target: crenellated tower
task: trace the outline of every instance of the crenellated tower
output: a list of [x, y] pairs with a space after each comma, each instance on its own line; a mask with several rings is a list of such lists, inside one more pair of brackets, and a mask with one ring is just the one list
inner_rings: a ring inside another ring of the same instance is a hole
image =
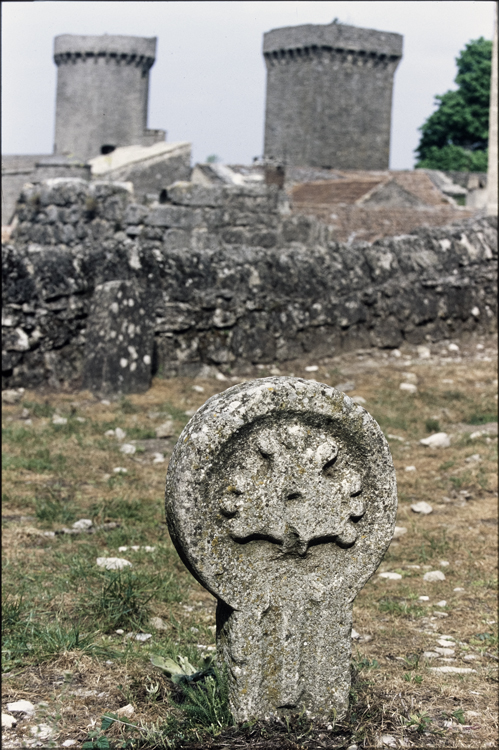
[[164, 130], [147, 130], [149, 71], [155, 60], [157, 39], [116, 35], [84, 36], [64, 34], [56, 37], [54, 41], [54, 60], [58, 68], [57, 83], [55, 136], [54, 153], [76, 156], [84, 160], [113, 151], [116, 147], [134, 145], [148, 146], [166, 139]]
[[264, 152], [266, 157], [272, 157], [289, 165], [349, 169], [382, 170], [389, 168], [389, 158], [392, 93], [394, 73], [401, 58], [403, 37], [398, 34], [359, 28], [333, 22], [328, 25], [306, 25], [276, 29], [264, 34], [263, 53], [267, 69], [267, 84]]

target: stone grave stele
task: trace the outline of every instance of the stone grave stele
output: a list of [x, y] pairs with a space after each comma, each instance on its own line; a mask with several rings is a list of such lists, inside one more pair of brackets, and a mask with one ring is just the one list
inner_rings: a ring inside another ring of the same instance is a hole
[[227, 672], [230, 708], [236, 721], [302, 711], [316, 718], [343, 718], [347, 710], [350, 682], [352, 611], [354, 599], [377, 568], [393, 536], [397, 503], [395, 473], [389, 447], [375, 419], [346, 395], [317, 381], [286, 377], [272, 377], [245, 382], [207, 400], [185, 427], [174, 449], [166, 479], [166, 514], [171, 538], [185, 565], [199, 582], [217, 598], [217, 652], [219, 667]]

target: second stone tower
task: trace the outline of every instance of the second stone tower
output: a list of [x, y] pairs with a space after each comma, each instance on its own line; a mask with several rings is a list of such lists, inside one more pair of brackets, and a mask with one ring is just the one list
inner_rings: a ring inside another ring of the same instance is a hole
[[385, 170], [389, 165], [390, 133], [393, 77], [402, 55], [402, 35], [347, 26], [334, 22], [328, 25], [307, 25], [276, 29], [264, 34], [263, 52], [267, 69], [267, 85], [264, 154], [290, 165], [345, 169]]
[[61, 35], [54, 39], [54, 60], [58, 68], [54, 154], [73, 155], [86, 160], [101, 154], [109, 153], [119, 146], [140, 145], [149, 146], [156, 142], [165, 140], [165, 132], [161, 130], [147, 130], [149, 71], [155, 60], [157, 38], [147, 38], [109, 35], [95, 36]]

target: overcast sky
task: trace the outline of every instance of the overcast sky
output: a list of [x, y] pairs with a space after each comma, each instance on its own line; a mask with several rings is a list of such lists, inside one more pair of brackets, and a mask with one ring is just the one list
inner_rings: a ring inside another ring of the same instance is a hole
[[414, 152], [419, 140], [418, 128], [434, 109], [434, 96], [455, 87], [455, 58], [467, 42], [481, 36], [492, 40], [495, 2], [446, 1], [346, 2], [208, 2], [91, 2], [40, 0], [33, 2], [2, 2], [2, 151], [7, 154], [50, 154], [53, 150], [56, 72], [53, 56], [53, 38], [60, 34], [157, 36], [157, 60], [151, 71], [148, 127], [166, 129], [168, 141], [190, 141], [193, 145], [193, 163], [205, 160], [208, 155], [216, 154], [226, 163], [248, 164], [263, 151], [264, 114], [266, 73], [261, 51], [264, 32], [283, 26], [330, 23], [335, 17], [345, 24], [403, 34], [404, 42], [403, 57], [395, 75], [390, 166], [394, 169], [411, 169], [414, 164]]

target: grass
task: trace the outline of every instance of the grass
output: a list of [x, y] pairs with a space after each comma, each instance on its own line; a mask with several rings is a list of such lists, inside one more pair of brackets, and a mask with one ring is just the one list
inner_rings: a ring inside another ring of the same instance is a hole
[[[342, 723], [331, 718], [331, 729], [316, 727], [305, 714], [234, 725], [229, 712], [225, 680], [218, 672], [195, 684], [175, 685], [150, 661], [153, 653], [176, 660], [181, 654], [198, 670], [214, 645], [215, 601], [187, 572], [168, 538], [163, 509], [164, 477], [175, 438], [164, 440], [165, 464], [154, 464], [152, 448], [127, 457], [120, 452], [120, 442], [103, 434], [118, 426], [126, 432], [126, 441], [155, 439], [155, 427], [171, 418], [178, 436], [193, 409], [231, 383], [203, 379], [204, 393], [193, 392], [193, 379], [155, 380], [151, 391], [106, 405], [86, 393], [27, 393], [22, 405], [5, 405], [3, 417], [3, 701], [25, 698], [48, 706], [36, 712], [54, 727], [56, 746], [69, 737], [88, 748], [156, 748], [263, 747], [270, 748], [375, 746], [381, 733], [388, 733], [422, 747], [484, 747], [496, 738], [496, 663], [489, 655], [497, 649], [496, 464], [497, 442], [493, 435], [473, 439], [453, 432], [459, 424], [480, 425], [495, 420], [494, 363], [475, 362], [437, 366], [433, 362], [402, 366], [418, 375], [418, 391], [413, 396], [399, 391], [400, 370], [381, 359], [372, 368], [353, 372], [356, 356], [324, 365], [313, 377], [332, 384], [353, 379], [369, 410], [385, 432], [397, 434], [403, 441], [390, 440], [400, 494], [397, 525], [407, 527], [407, 534], [390, 545], [380, 569], [402, 573], [400, 582], [372, 577], [354, 603], [354, 626], [364, 640], [353, 644], [350, 711]], [[475, 674], [435, 675], [422, 652], [435, 649], [438, 632], [455, 637], [456, 665], [477, 668]], [[450, 449], [427, 449], [418, 441], [436, 430], [452, 434]], [[125, 557], [133, 566], [116, 572], [98, 568], [97, 557]], [[449, 719], [465, 728], [469, 710], [479, 712], [474, 731], [459, 735], [443, 725]], [[93, 521], [93, 533], [71, 535], [60, 532], [82, 517]], [[409, 507], [420, 499], [432, 504], [433, 514], [419, 517]], [[444, 570], [445, 581], [425, 583], [424, 570]], [[20, 722], [8, 737], [29, 737], [29, 722]], [[130, 719], [118, 715], [118, 710], [129, 703], [135, 710]], [[55, 412], [69, 419], [65, 425], [51, 423]], [[300, 377], [309, 377], [296, 362], [290, 370]], [[20, 418], [23, 407], [33, 422], [27, 426]], [[471, 464], [465, 460], [478, 452], [481, 461]], [[455, 380], [451, 391], [442, 382], [446, 377]], [[463, 660], [469, 653], [480, 657], [474, 663]], [[151, 634], [151, 639], [136, 641], [137, 634]], [[405, 472], [406, 465], [416, 465], [416, 472]], [[126, 473], [114, 473], [116, 467], [126, 467]], [[475, 388], [475, 380], [487, 385]]]

